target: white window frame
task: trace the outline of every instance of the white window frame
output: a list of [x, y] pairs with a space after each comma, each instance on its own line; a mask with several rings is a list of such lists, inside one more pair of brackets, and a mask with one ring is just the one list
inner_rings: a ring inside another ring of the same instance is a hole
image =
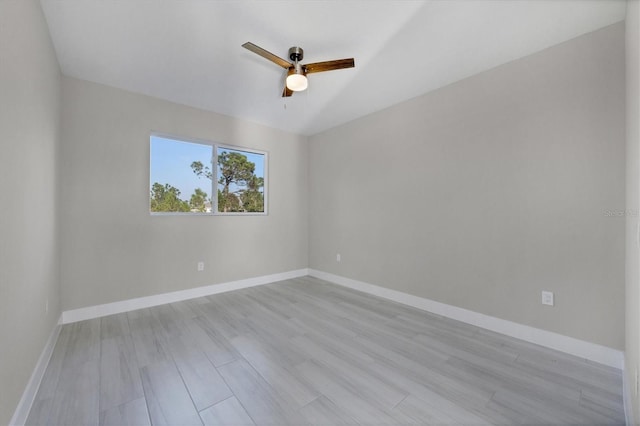
[[[147, 178], [151, 173], [151, 138], [154, 137], [169, 139], [180, 142], [211, 146], [212, 150], [211, 168], [214, 175], [211, 181], [211, 212], [152, 212], [149, 207], [150, 216], [268, 216], [268, 187], [269, 175], [268, 171], [269, 157], [268, 151], [254, 149], [241, 146], [219, 143], [203, 139], [191, 138], [160, 132], [151, 132], [149, 136], [149, 172]], [[225, 149], [256, 154], [264, 156], [264, 183], [263, 188], [264, 212], [218, 212], [218, 168], [217, 164], [218, 156], [218, 149]], [[149, 194], [151, 182], [148, 182], [149, 188], [146, 194]]]

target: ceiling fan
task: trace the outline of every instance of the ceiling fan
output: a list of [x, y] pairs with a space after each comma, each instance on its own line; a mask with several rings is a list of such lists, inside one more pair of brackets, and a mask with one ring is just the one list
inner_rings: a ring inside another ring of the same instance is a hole
[[304, 52], [302, 48], [293, 46], [289, 49], [288, 54], [291, 62], [279, 57], [264, 49], [248, 41], [241, 46], [271, 61], [287, 70], [287, 75], [284, 90], [281, 97], [288, 97], [297, 91], [303, 91], [308, 87], [307, 74], [354, 67], [355, 63], [354, 58], [341, 59], [307, 64], [301, 64], [300, 62], [303, 58]]

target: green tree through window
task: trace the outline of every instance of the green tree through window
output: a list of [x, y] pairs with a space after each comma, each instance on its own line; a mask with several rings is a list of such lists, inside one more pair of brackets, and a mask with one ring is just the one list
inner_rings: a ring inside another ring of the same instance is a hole
[[190, 211], [189, 204], [179, 198], [180, 192], [178, 189], [168, 184], [162, 185], [157, 182], [153, 184], [151, 191], [151, 211], [160, 212], [186, 212]]

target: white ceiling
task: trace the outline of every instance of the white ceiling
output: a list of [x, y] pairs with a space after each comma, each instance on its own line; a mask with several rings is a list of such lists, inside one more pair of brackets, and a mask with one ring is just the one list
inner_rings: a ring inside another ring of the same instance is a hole
[[[430, 1], [334, 0], [328, 1], [96, 0], [41, 0], [63, 74], [257, 122], [301, 134], [313, 134], [433, 90], [456, 81], [624, 19], [625, 0], [448, 0]], [[351, 57], [355, 58], [356, 68], [309, 75], [309, 90], [281, 99], [284, 69], [240, 47], [245, 41], [250, 41], [286, 59], [288, 47], [296, 45], [305, 49], [304, 63]]]

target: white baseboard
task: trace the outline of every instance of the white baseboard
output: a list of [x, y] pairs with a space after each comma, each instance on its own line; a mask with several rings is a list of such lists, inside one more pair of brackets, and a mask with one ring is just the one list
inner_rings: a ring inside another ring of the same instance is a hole
[[304, 276], [309, 274], [307, 268], [285, 272], [223, 283], [189, 289], [121, 301], [71, 310], [62, 312], [62, 324], [66, 324], [130, 311], [170, 303], [246, 288]]
[[40, 385], [52, 354], [62, 327], [61, 328], [62, 315], [52, 331], [43, 349], [34, 369], [15, 411], [9, 425], [16, 426], [25, 424]]
[[309, 275], [347, 287], [450, 318], [509, 336], [567, 353], [576, 356], [619, 369], [623, 369], [623, 352], [612, 348], [589, 342], [552, 332], [501, 319], [443, 303], [397, 291], [313, 269], [309, 269]]

